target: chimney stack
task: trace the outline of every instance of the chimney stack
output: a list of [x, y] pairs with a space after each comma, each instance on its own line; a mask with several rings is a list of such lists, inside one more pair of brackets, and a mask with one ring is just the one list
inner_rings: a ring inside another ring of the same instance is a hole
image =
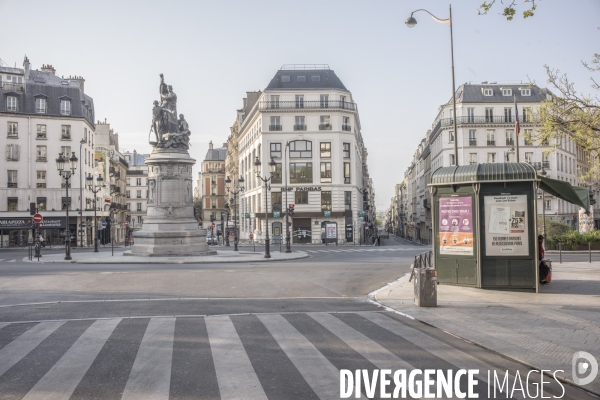
[[43, 72], [49, 72], [55, 75], [56, 75], [56, 69], [50, 64], [43, 64], [41, 70]]
[[209, 150], [213, 150], [213, 143], [211, 140], [209, 143]]
[[82, 94], [84, 94], [84, 84], [85, 80], [83, 77], [79, 76], [69, 76], [69, 78], [68, 78], [70, 82], [76, 82], [78, 83], [81, 90]]
[[135, 166], [136, 166], [136, 163], [137, 153], [135, 149], [133, 151], [133, 161], [132, 165]]
[[26, 55], [25, 56], [23, 64], [24, 68], [24, 72], [25, 80], [29, 80], [30, 72], [30, 64], [28, 59]]

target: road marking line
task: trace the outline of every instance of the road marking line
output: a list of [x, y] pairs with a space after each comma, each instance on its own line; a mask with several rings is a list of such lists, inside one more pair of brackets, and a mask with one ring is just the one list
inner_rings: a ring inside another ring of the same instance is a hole
[[0, 262], [6, 260], [4, 259], [0, 259]]
[[9, 262], [15, 262], [16, 260], [17, 259], [13, 259], [13, 260], [6, 261]]
[[120, 320], [100, 320], [91, 325], [70, 348], [61, 358], [36, 384], [27, 394], [23, 400], [55, 400], [63, 399], [68, 400], [75, 390], [77, 386], [120, 321]]
[[169, 396], [175, 322], [175, 317], [151, 319], [149, 323], [141, 343], [121, 400], [137, 399], [142, 400], [157, 400], [161, 399], [168, 400]]
[[206, 325], [221, 397], [222, 400], [237, 399], [241, 400], [268, 399], [257, 376], [242, 343], [230, 318], [226, 316], [205, 318]]
[[29, 353], [58, 328], [67, 321], [55, 322], [43, 322], [33, 327], [8, 344], [0, 350], [0, 376], [2, 375]]
[[339, 399], [339, 371], [308, 339], [299, 332], [284, 318], [280, 315], [259, 315], [258, 317], [278, 343], [279, 345], [320, 399]]

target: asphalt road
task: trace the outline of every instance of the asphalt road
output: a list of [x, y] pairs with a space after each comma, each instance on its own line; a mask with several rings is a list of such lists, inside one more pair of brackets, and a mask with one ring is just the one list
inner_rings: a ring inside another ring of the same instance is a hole
[[[510, 374], [511, 388], [518, 370], [522, 378], [530, 371], [524, 366], [407, 317], [386, 310], [370, 300], [368, 294], [407, 272], [414, 255], [429, 248], [400, 241], [384, 240], [381, 247], [321, 246], [303, 248], [311, 257], [293, 262], [200, 265], [180, 264], [159, 265], [43, 264], [22, 262], [24, 251], [2, 250], [0, 257], [0, 398], [8, 399], [340, 399], [340, 370], [365, 370], [370, 374], [379, 369], [403, 370], [424, 369], [478, 369], [476, 392], [482, 398], [488, 398], [487, 373]], [[561, 396], [562, 387], [546, 375], [545, 396]], [[590, 396], [566, 384], [564, 399], [586, 399]], [[534, 390], [533, 382], [541, 379], [534, 374], [524, 386]], [[467, 391], [467, 380], [463, 377], [459, 381], [460, 391]], [[110, 249], [101, 249], [98, 257], [110, 257]], [[380, 383], [375, 383], [375, 398], [380, 398]], [[359, 385], [363, 394], [369, 389], [364, 383]]]

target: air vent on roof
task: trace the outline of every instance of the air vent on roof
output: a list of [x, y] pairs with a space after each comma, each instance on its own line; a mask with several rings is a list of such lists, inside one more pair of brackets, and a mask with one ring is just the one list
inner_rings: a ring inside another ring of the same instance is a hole
[[61, 81], [61, 84], [63, 85], [67, 85], [70, 83], [67, 81]]
[[39, 83], [45, 83], [46, 81], [46, 80], [40, 77], [34, 77], [33, 80], [34, 82]]

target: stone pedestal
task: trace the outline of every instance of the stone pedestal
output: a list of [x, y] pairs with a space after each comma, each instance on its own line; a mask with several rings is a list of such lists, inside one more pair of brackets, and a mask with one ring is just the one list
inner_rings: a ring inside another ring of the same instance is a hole
[[216, 254], [215, 250], [210, 250], [206, 242], [206, 229], [200, 229], [193, 213], [193, 193], [192, 168], [196, 160], [191, 158], [185, 149], [156, 147], [150, 157], [145, 160], [148, 167], [148, 190], [147, 215], [144, 219], [142, 229], [133, 233], [135, 240], [130, 255], [141, 256], [192, 256]]

